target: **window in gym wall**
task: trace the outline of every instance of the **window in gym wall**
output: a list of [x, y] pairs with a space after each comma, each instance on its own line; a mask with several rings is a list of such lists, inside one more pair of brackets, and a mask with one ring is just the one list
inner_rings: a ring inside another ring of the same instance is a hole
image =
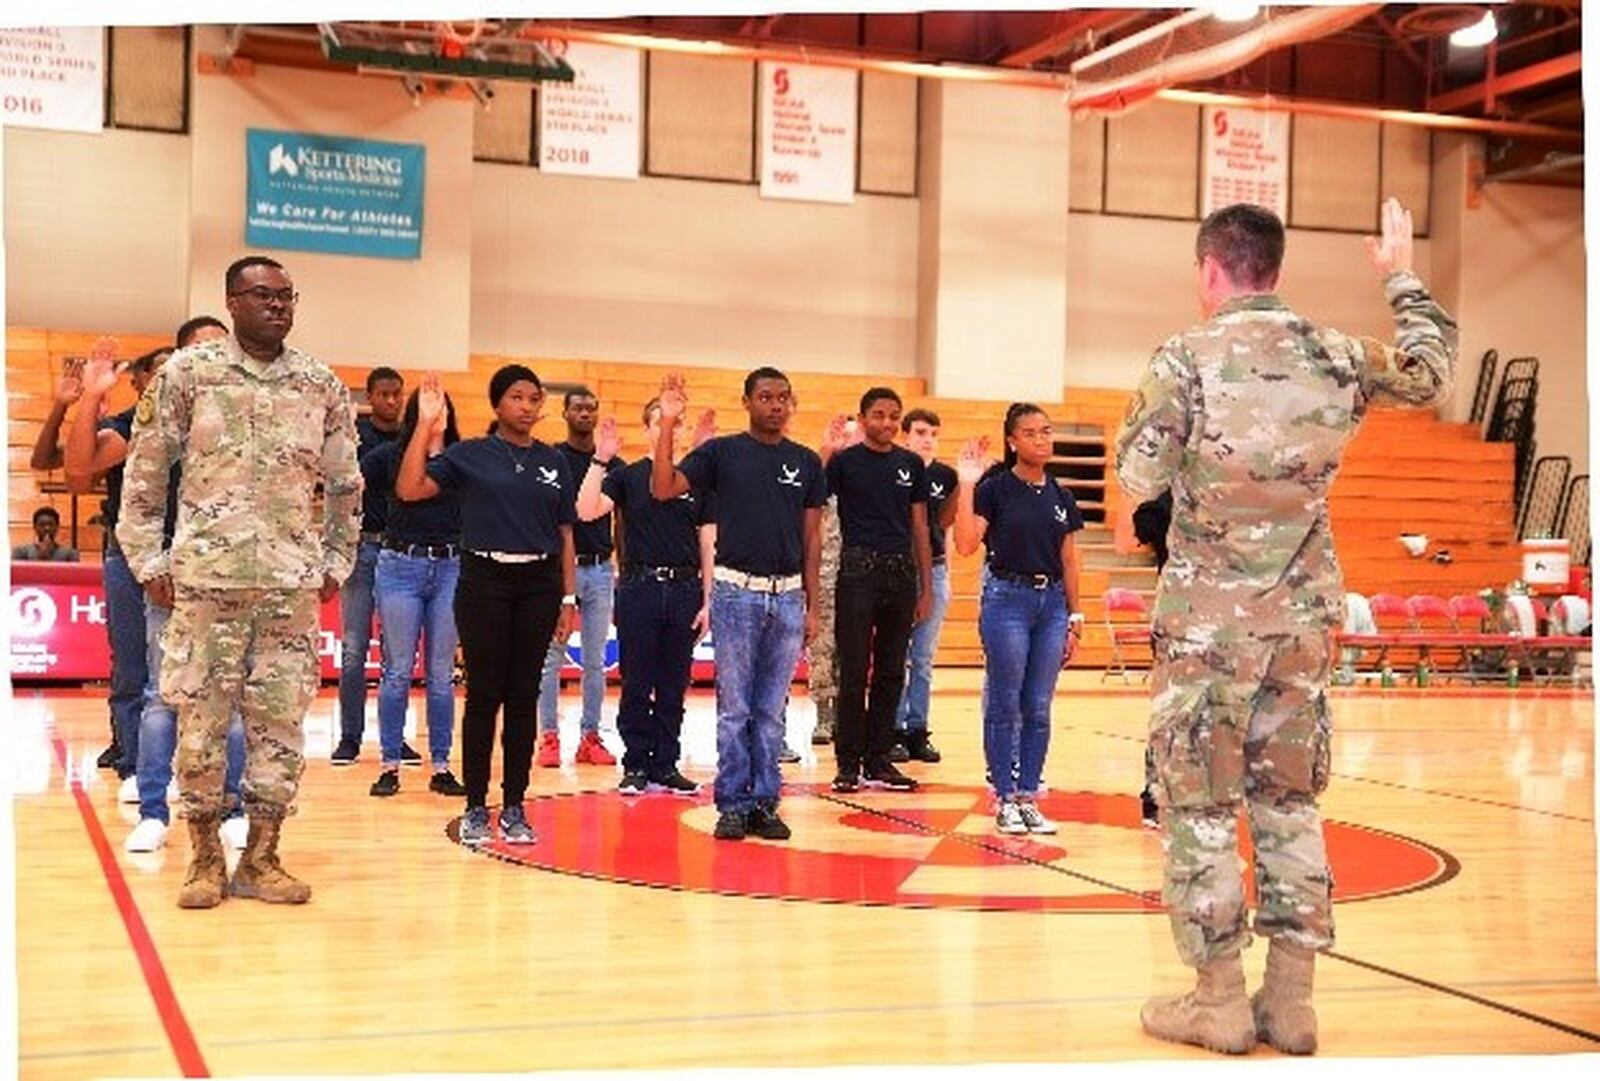
[[109, 127], [176, 133], [188, 132], [188, 107], [190, 36], [188, 27], [138, 27], [112, 27], [107, 37], [108, 61], [107, 115]]
[[493, 82], [492, 107], [474, 106], [473, 157], [475, 161], [494, 162], [525, 165], [536, 163], [535, 149], [536, 135], [534, 87], [530, 82], [506, 80]]
[[646, 98], [646, 175], [747, 183], [755, 183], [756, 67], [753, 61], [715, 58], [653, 51], [647, 57]]
[[859, 101], [857, 190], [862, 193], [908, 196], [917, 195], [919, 126], [919, 79], [865, 70], [861, 75]]
[[1106, 127], [1104, 160], [1105, 174], [1104, 211], [1110, 213], [1162, 218], [1194, 219], [1198, 216], [1199, 198], [1200, 108], [1187, 104], [1157, 101], [1109, 119]]

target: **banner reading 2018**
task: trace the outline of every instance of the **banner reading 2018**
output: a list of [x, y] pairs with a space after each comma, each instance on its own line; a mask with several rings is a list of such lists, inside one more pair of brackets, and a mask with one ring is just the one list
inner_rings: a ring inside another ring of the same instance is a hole
[[398, 259], [420, 258], [426, 146], [257, 129], [247, 130], [247, 174], [246, 243], [253, 246]]

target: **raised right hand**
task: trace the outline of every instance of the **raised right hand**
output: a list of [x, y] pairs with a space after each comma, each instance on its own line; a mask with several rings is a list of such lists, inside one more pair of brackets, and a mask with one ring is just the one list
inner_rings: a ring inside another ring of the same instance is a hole
[[596, 434], [596, 449], [593, 457], [600, 462], [610, 462], [619, 452], [621, 441], [615, 417], [607, 416], [600, 421]]
[[447, 413], [444, 393], [437, 373], [429, 372], [422, 377], [418, 390], [418, 429], [429, 435], [443, 431], [447, 420]]
[[97, 354], [92, 356], [82, 367], [80, 381], [82, 392], [96, 398], [102, 398], [113, 390], [122, 372], [112, 357]]
[[65, 361], [62, 373], [54, 389], [54, 402], [59, 405], [66, 406], [73, 404], [81, 397], [84, 389], [82, 375], [85, 365], [84, 358], [70, 358]]
[[992, 464], [988, 452], [988, 439], [986, 436], [967, 440], [963, 446], [958, 457], [956, 468], [959, 482], [963, 484], [975, 485]]
[[1397, 199], [1392, 197], [1384, 201], [1381, 211], [1381, 238], [1365, 237], [1365, 247], [1375, 269], [1381, 280], [1398, 271], [1410, 271], [1412, 267], [1413, 245], [1413, 222], [1411, 213], [1404, 209]]
[[687, 399], [683, 376], [679, 373], [669, 373], [663, 378], [660, 395], [661, 417], [663, 421], [676, 421], [682, 418], [687, 408]]

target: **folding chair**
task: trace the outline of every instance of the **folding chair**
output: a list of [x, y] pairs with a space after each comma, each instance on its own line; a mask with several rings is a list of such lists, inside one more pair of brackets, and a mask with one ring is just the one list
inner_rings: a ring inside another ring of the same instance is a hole
[[[1122, 677], [1124, 684], [1128, 682], [1128, 655], [1124, 652], [1140, 646], [1152, 650], [1151, 617], [1149, 609], [1142, 595], [1128, 588], [1114, 587], [1108, 589], [1104, 597], [1104, 607], [1107, 632], [1112, 652], [1111, 662], [1102, 674], [1102, 681], [1114, 672]], [[1144, 678], [1149, 678], [1147, 667]]]

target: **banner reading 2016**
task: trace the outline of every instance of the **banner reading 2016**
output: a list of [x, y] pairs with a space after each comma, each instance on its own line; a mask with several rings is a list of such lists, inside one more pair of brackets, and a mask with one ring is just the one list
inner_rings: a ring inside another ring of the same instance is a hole
[[398, 259], [419, 259], [423, 220], [425, 146], [259, 129], [247, 130], [247, 176], [246, 243], [253, 246]]
[[760, 193], [763, 197], [847, 203], [854, 201], [855, 183], [858, 77], [855, 70], [764, 61], [760, 64], [761, 96], [761, 170]]

